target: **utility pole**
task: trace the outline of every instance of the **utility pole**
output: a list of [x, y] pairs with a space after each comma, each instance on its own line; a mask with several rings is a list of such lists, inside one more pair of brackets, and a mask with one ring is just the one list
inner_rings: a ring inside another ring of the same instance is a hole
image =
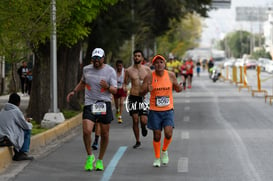
[[50, 60], [51, 58], [50, 67], [50, 93], [51, 103], [50, 112], [45, 114], [41, 124], [42, 127], [49, 128], [53, 127], [60, 123], [62, 123], [65, 119], [63, 115], [59, 110], [57, 107], [58, 103], [57, 92], [57, 50], [56, 21], [56, 2], [57, 1], [53, 0], [51, 2], [51, 26], [50, 47]]
[[56, 4], [55, 0], [52, 0], [51, 5], [51, 29], [50, 48], [50, 56], [51, 62], [50, 66], [51, 66], [50, 72], [51, 84], [51, 110], [49, 111], [56, 113], [58, 112], [57, 103], [58, 103], [57, 92], [57, 46], [56, 27]]
[[[135, 49], [135, 36], [136, 35], [132, 34], [131, 39], [131, 62], [133, 65], [133, 53]], [[134, 23], [134, 15], [135, 17], [134, 12], [134, 0], [131, 0], [131, 13], [132, 23]]]

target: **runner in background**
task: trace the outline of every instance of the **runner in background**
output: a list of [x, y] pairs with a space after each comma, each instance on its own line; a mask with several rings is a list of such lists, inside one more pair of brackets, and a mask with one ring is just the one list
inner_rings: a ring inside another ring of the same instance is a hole
[[118, 93], [114, 94], [114, 99], [116, 111], [116, 117], [118, 121], [118, 123], [122, 123], [123, 122], [122, 117], [122, 115], [124, 104], [123, 104], [125, 99], [127, 95], [127, 90], [126, 92], [123, 88], [124, 79], [125, 77], [125, 70], [123, 66], [123, 62], [122, 60], [118, 60], [116, 61], [116, 65], [117, 83], [117, 92]]
[[192, 58], [190, 57], [185, 64], [186, 68], [187, 79], [188, 81], [187, 80], [188, 84], [188, 88], [191, 89], [192, 87], [192, 80], [193, 74], [194, 64]]

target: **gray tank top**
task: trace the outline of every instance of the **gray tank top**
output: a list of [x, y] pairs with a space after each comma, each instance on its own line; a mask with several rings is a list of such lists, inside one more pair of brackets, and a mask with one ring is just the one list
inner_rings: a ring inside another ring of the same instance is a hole
[[90, 105], [95, 103], [99, 100], [102, 101], [111, 102], [112, 98], [112, 94], [107, 90], [102, 89], [100, 85], [99, 84], [102, 79], [106, 81], [109, 85], [116, 87], [117, 87], [117, 78], [115, 70], [110, 65], [106, 64], [105, 64], [103, 68], [98, 70], [94, 68], [92, 64], [88, 65], [83, 68], [83, 72], [82, 81], [86, 83], [87, 84], [85, 90], [85, 105]]

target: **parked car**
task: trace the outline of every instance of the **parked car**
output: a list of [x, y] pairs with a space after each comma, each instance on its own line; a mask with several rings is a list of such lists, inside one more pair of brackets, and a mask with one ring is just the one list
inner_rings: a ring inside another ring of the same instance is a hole
[[265, 71], [269, 73], [273, 73], [273, 61], [271, 61], [267, 63], [265, 67]]
[[235, 63], [235, 59], [228, 59], [224, 62], [223, 66], [224, 64], [224, 67], [230, 66], [228, 67], [233, 67]]
[[254, 59], [247, 59], [245, 63], [247, 69], [255, 69], [257, 65], [257, 61]]
[[233, 64], [237, 67], [243, 66], [241, 67], [243, 67], [245, 63], [244, 59], [238, 59], [240, 58], [236, 59], [235, 64]]
[[272, 60], [265, 58], [259, 58], [258, 61], [257, 65], [261, 67], [261, 71], [265, 71], [265, 68], [268, 63], [272, 61]]

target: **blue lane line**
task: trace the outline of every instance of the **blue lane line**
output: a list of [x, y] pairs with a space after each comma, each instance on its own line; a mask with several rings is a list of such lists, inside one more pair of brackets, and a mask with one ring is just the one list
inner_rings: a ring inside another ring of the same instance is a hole
[[127, 146], [121, 146], [117, 151], [110, 162], [103, 174], [102, 179], [101, 177], [101, 181], [109, 181], [120, 159], [123, 155], [125, 152], [127, 148]]

